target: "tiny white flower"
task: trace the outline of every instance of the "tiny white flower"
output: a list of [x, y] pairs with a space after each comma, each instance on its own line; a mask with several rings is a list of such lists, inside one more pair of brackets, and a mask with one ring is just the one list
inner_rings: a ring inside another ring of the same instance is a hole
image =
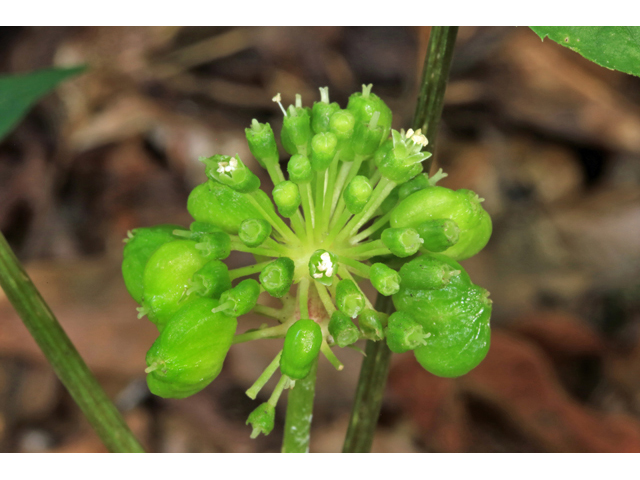
[[272, 101], [277, 103], [281, 102], [281, 95], [282, 94], [278, 93], [272, 98]]
[[[414, 133], [413, 129], [409, 128], [409, 129], [406, 133], [406, 137], [407, 139], [412, 137], [414, 134]], [[417, 133], [416, 131], [415, 133]]]
[[228, 165], [228, 162], [218, 162], [218, 167], [217, 172], [220, 173], [225, 173], [226, 169]]

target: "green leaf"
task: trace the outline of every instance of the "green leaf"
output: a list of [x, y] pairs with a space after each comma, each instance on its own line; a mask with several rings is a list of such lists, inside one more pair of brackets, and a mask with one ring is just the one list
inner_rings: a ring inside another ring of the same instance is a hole
[[546, 36], [558, 43], [567, 47], [599, 65], [609, 69], [616, 70], [633, 75], [640, 76], [640, 27], [630, 26], [604, 26], [590, 27], [557, 26], [552, 27], [542, 26], [532, 26], [531, 28], [543, 41]]
[[51, 91], [61, 82], [84, 71], [85, 66], [65, 69], [47, 69], [24, 74], [5, 76], [0, 76], [0, 141], [10, 132], [25, 115], [35, 102]]

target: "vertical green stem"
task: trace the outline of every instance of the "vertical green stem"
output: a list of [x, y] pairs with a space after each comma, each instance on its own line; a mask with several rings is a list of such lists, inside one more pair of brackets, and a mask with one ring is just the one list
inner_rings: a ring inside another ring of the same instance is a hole
[[282, 453], [307, 453], [309, 450], [310, 432], [314, 399], [317, 367], [317, 360], [316, 360], [308, 376], [301, 380], [297, 380], [294, 388], [289, 391], [287, 402], [287, 410], [285, 424], [284, 438], [282, 448]]
[[[353, 408], [345, 442], [342, 452], [370, 452], [382, 402], [383, 394], [389, 369], [391, 353], [384, 341], [377, 342], [367, 341], [366, 356], [363, 361]], [[414, 129], [421, 128], [429, 141], [427, 150], [433, 153], [435, 149], [437, 129], [442, 111], [445, 90], [451, 63], [458, 27], [432, 27], [424, 65], [422, 81], [413, 124]], [[390, 314], [394, 309], [391, 297], [378, 296], [375, 309]], [[423, 168], [428, 171], [431, 163], [423, 162]]]
[[109, 450], [113, 452], [143, 452], [142, 447], [135, 438], [121, 415], [105, 393], [82, 359], [72, 343], [43, 299], [13, 253], [4, 236], [0, 232], [0, 285], [58, 376], [87, 418], [98, 435]]

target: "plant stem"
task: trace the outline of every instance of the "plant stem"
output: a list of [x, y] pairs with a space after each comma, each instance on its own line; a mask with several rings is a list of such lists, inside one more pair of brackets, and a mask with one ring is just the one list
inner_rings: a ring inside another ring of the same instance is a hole
[[[390, 364], [391, 353], [384, 341], [377, 342], [367, 341], [366, 356], [363, 361], [350, 421], [344, 446], [342, 452], [370, 452], [381, 406], [382, 399]], [[434, 26], [431, 30], [423, 71], [422, 81], [413, 123], [413, 129], [421, 128], [429, 141], [427, 149], [432, 154], [435, 150], [437, 130], [442, 111], [445, 90], [451, 64], [458, 27], [440, 27]], [[391, 298], [379, 295], [376, 301], [376, 310], [391, 314], [394, 309]], [[430, 162], [423, 162], [423, 169], [428, 172], [430, 168]]]
[[303, 379], [297, 380], [294, 388], [288, 394], [284, 436], [282, 448], [282, 453], [307, 453], [309, 450], [310, 432], [314, 399], [317, 367], [317, 360], [315, 360], [310, 372], [308, 376]]
[[105, 393], [83, 360], [13, 253], [4, 236], [0, 232], [0, 285], [58, 376], [107, 448], [113, 452], [144, 452], [143, 448], [135, 438], [121, 415]]

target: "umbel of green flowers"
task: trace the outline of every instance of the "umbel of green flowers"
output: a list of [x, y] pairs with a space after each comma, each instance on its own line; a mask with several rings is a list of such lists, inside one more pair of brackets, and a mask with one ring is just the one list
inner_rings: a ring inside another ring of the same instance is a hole
[[[128, 291], [141, 306], [138, 312], [157, 325], [159, 336], [147, 354], [147, 382], [152, 394], [179, 399], [195, 394], [215, 379], [232, 344], [267, 338], [284, 338], [282, 350], [247, 392], [252, 399], [279, 369], [282, 376], [269, 400], [258, 407], [249, 418], [255, 436], [272, 430], [275, 406], [283, 390], [308, 375], [320, 353], [340, 371], [343, 367], [332, 348], [350, 346], [361, 338], [386, 342], [393, 352], [413, 351], [420, 365], [437, 376], [454, 377], [467, 373], [485, 357], [489, 348], [491, 303], [487, 291], [473, 284], [458, 261], [473, 256], [485, 246], [491, 234], [491, 221], [475, 192], [463, 189], [455, 191], [435, 185], [445, 175], [441, 171], [429, 178], [420, 164], [431, 155], [423, 150], [428, 141], [420, 131], [391, 130], [392, 112], [368, 85], [350, 97], [345, 109], [329, 101], [328, 88], [320, 88], [321, 98], [310, 107], [303, 107], [300, 94], [289, 108], [282, 107], [279, 94], [274, 97], [285, 115], [280, 140], [289, 157], [284, 173], [272, 127], [254, 120], [245, 133], [251, 153], [273, 180], [272, 201], [259, 179], [238, 156], [216, 155], [202, 159], [208, 180], [191, 191], [186, 208], [195, 220], [188, 229], [172, 224], [134, 230], [126, 241], [122, 271]], [[376, 311], [360, 287], [368, 280], [381, 295], [392, 296], [397, 311], [389, 316]], [[252, 253], [257, 263], [229, 270], [224, 261], [233, 250]], [[250, 312], [270, 319], [259, 329], [244, 331], [237, 321]], [[281, 300], [281, 308], [268, 307], [259, 301], [261, 292]]]

